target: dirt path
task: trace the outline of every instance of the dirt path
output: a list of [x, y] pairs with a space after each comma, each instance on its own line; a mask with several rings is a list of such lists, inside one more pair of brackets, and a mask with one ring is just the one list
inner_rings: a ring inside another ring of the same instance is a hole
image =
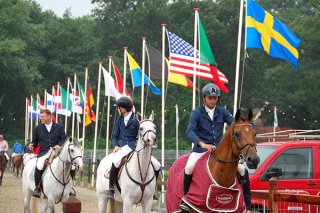
[[[3, 213], [7, 212], [10, 213], [16, 213], [23, 212], [23, 206], [22, 183], [22, 179], [14, 176], [12, 172], [8, 171], [10, 172], [5, 172], [3, 179], [3, 183], [0, 187], [0, 212]], [[82, 205], [82, 213], [98, 213], [98, 202], [95, 191], [89, 189], [78, 187], [76, 185], [75, 189], [77, 194], [77, 198], [81, 201]], [[63, 213], [61, 204], [56, 204], [56, 213]], [[134, 207], [134, 210], [131, 212], [141, 212], [139, 207]]]

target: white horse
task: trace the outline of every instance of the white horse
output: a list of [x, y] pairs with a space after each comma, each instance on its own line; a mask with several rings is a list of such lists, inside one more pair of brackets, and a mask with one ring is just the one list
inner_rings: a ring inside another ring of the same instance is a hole
[[[48, 207], [51, 213], [55, 212], [54, 208], [56, 203], [60, 202], [67, 198], [72, 190], [72, 180], [70, 174], [72, 164], [75, 164], [81, 172], [83, 168], [81, 145], [77, 140], [73, 139], [68, 139], [64, 144], [59, 151], [58, 156], [51, 162], [53, 163], [47, 165], [47, 167], [42, 176], [43, 192], [47, 199], [41, 199], [41, 208], [41, 213], [45, 213]], [[30, 213], [30, 203], [32, 192], [35, 188], [34, 179], [34, 172], [36, 164], [36, 158], [31, 158], [26, 164], [23, 173], [23, 182], [22, 187], [24, 198], [24, 213]], [[31, 205], [32, 211], [33, 212], [37, 211], [35, 206]], [[34, 198], [38, 201], [40, 201], [40, 199]], [[32, 204], [35, 202], [31, 202]]]
[[[140, 124], [137, 145], [135, 150], [123, 167], [122, 171], [119, 171], [119, 185], [121, 189], [121, 197], [119, 197], [119, 192], [116, 186], [116, 203], [123, 201], [123, 212], [127, 213], [131, 212], [132, 206], [135, 204], [141, 203], [142, 211], [147, 213], [151, 212], [153, 197], [155, 191], [156, 181], [155, 175], [151, 161], [152, 149], [156, 147], [156, 127], [153, 121], [154, 117], [153, 112], [148, 119], [142, 120], [141, 115], [137, 113], [137, 118]], [[97, 170], [97, 174], [96, 191], [99, 202], [99, 213], [105, 213], [107, 209], [108, 200], [106, 197], [106, 191], [109, 187], [109, 177], [105, 178], [105, 172], [110, 170], [112, 163], [113, 152], [104, 158], [100, 163]], [[112, 206], [109, 201], [108, 212], [112, 212], [117, 211], [121, 212], [121, 209]], [[112, 204], [114, 203], [112, 199]]]

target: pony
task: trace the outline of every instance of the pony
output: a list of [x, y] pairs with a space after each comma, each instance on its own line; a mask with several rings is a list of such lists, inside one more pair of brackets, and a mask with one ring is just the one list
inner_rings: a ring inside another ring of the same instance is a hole
[[4, 153], [6, 152], [2, 151], [0, 153], [0, 187], [2, 184], [3, 174], [4, 174], [7, 164], [7, 162], [6, 157]]
[[[83, 170], [82, 147], [78, 140], [69, 138], [71, 139], [65, 141], [65, 142], [60, 149], [56, 158], [52, 160], [52, 162], [48, 164], [42, 176], [42, 184], [43, 188], [42, 190], [44, 195], [47, 199], [40, 199], [32, 198], [37, 200], [37, 202], [31, 202], [31, 204], [37, 203], [41, 200], [41, 213], [45, 213], [49, 207], [51, 213], [55, 212], [54, 208], [56, 204], [64, 200], [73, 192], [72, 187], [73, 184], [71, 178], [70, 174], [72, 163], [76, 165], [80, 172]], [[36, 164], [36, 158], [31, 158], [26, 164], [23, 171], [23, 176], [22, 187], [24, 198], [24, 213], [30, 213], [30, 206], [33, 212], [37, 211], [35, 205], [30, 205], [31, 197], [32, 193], [35, 188], [34, 179], [34, 172]]]
[[[211, 196], [213, 203], [218, 203], [218, 198], [224, 202], [238, 199], [236, 203], [233, 206], [232, 212], [238, 212], [237, 210], [241, 211], [240, 206], [245, 209], [243, 198], [242, 188], [240, 187], [234, 190], [234, 186], [240, 186], [236, 179], [238, 165], [239, 161], [245, 161], [248, 167], [252, 169], [256, 169], [260, 161], [256, 148], [255, 130], [250, 122], [252, 118], [252, 110], [250, 109], [245, 119], [240, 116], [240, 110], [237, 111], [234, 122], [230, 126], [224, 135], [220, 143], [214, 152], [205, 154], [196, 164], [191, 185], [188, 194], [184, 197], [183, 190], [183, 182], [184, 170], [189, 154], [184, 155], [175, 160], [168, 172], [168, 179], [166, 191], [166, 207], [169, 212], [181, 212], [179, 205], [182, 198], [192, 209], [198, 212], [208, 211], [213, 212], [218, 212], [215, 208], [211, 208], [210, 197]], [[225, 193], [224, 189], [233, 190], [238, 194], [229, 194]], [[204, 197], [199, 198], [194, 195], [199, 191]], [[189, 200], [196, 201], [196, 200], [200, 203], [193, 203]], [[217, 192], [213, 197], [212, 194], [216, 191]], [[204, 209], [211, 209], [209, 210], [202, 210]], [[224, 196], [222, 198], [218, 196]], [[196, 207], [200, 205], [202, 207]]]
[[16, 154], [12, 159], [12, 164], [13, 172], [17, 171], [16, 172], [16, 177], [19, 177], [19, 171], [23, 168], [20, 166], [24, 166], [22, 165], [23, 163], [23, 158], [22, 154]]
[[[130, 156], [130, 153], [127, 160], [121, 169], [119, 169], [118, 182], [121, 189], [120, 193], [116, 186], [116, 203], [113, 199], [109, 203], [108, 210], [107, 207], [109, 199], [106, 198], [106, 191], [109, 186], [109, 182], [108, 177], [105, 176], [106, 172], [110, 170], [112, 162], [113, 153], [110, 154], [103, 158], [98, 167], [97, 174], [96, 191], [99, 203], [99, 213], [105, 213], [107, 209], [108, 212], [115, 212], [115, 211], [127, 213], [131, 212], [132, 206], [135, 204], [141, 203], [142, 211], [147, 213], [151, 212], [153, 197], [155, 191], [156, 181], [155, 175], [151, 163], [151, 157], [152, 151], [156, 146], [156, 125], [153, 123], [154, 117], [153, 111], [149, 118], [142, 120], [141, 114], [137, 113], [136, 115], [139, 122], [139, 129], [137, 145], [135, 150]], [[123, 205], [120, 204], [122, 200]], [[119, 198], [119, 192], [121, 196]], [[117, 207], [114, 206], [115, 203]]]

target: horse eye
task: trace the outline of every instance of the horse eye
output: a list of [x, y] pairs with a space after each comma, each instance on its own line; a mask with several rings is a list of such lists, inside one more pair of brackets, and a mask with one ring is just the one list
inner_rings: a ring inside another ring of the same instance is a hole
[[236, 132], [235, 135], [238, 139], [240, 137], [240, 133], [238, 132]]
[[73, 148], [72, 150], [71, 148], [70, 152], [74, 152]]
[[143, 129], [143, 127], [140, 127], [139, 130], [142, 131]]

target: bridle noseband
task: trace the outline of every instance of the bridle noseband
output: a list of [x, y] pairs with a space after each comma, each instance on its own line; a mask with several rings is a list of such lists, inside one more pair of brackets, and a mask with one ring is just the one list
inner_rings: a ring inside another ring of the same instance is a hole
[[[211, 156], [217, 161], [221, 163], [231, 163], [238, 164], [240, 159], [241, 162], [245, 161], [245, 157], [248, 153], [250, 147], [256, 148], [256, 143], [254, 142], [249, 142], [245, 145], [241, 147], [240, 147], [238, 142], [237, 144], [237, 138], [234, 131], [235, 127], [244, 126], [249, 126], [252, 128], [253, 128], [251, 124], [237, 124], [239, 125], [234, 125], [232, 129], [232, 142], [235, 143], [236, 147], [240, 154], [239, 153], [239, 158], [232, 160], [224, 160], [220, 159], [213, 153], [211, 153]], [[246, 153], [244, 154], [243, 155], [242, 150], [246, 148], [247, 147], [248, 147]]]

